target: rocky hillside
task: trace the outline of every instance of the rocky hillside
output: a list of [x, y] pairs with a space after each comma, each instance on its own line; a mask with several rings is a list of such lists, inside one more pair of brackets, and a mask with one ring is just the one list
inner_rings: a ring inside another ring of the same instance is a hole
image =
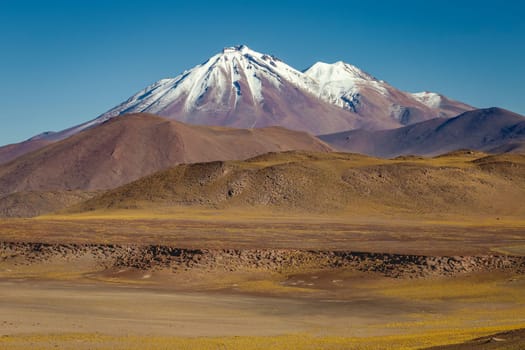
[[522, 204], [525, 197], [525, 155], [514, 155], [489, 156], [473, 152], [458, 152], [431, 159], [409, 157], [392, 160], [377, 159], [354, 154], [332, 153], [287, 152], [260, 156], [243, 162], [215, 162], [178, 166], [149, 176], [93, 198], [73, 208], [75, 212], [122, 208], [146, 208], [184, 206], [200, 206], [214, 208], [255, 208], [260, 207], [321, 213], [338, 213], [349, 211], [356, 213], [476, 213], [481, 213], [518, 215], [525, 212]]

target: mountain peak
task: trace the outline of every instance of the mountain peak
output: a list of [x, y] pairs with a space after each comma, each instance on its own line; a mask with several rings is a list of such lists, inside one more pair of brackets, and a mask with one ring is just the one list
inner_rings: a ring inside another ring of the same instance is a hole
[[223, 48], [222, 53], [224, 54], [229, 53], [233, 53], [237, 52], [242, 53], [246, 53], [250, 51], [252, 51], [249, 47], [243, 44], [242, 44], [240, 45], [239, 45], [228, 47]]
[[377, 79], [355, 66], [354, 66], [343, 61], [338, 61], [332, 64], [319, 61], [303, 72], [306, 73], [305, 74], [314, 78], [321, 81], [335, 81], [349, 79], [355, 79], [364, 80], [377, 81]]

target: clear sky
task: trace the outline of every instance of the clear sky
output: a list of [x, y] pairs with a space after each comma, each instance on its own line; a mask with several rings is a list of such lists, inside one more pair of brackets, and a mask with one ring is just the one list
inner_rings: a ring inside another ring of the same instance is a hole
[[202, 62], [226, 46], [245, 44], [257, 51], [273, 54], [297, 69], [304, 69], [318, 61], [333, 62], [341, 60], [353, 64], [401, 89], [409, 91], [435, 91], [479, 107], [500, 106], [525, 115], [525, 2], [521, 0], [477, 1], [466, 0], [414, 1], [393, 0], [297, 1], [242, 1], [78, 0], [50, 1], [0, 0], [0, 145], [20, 141], [43, 131], [63, 129], [96, 117], [152, 82], [165, 77], [172, 77]]

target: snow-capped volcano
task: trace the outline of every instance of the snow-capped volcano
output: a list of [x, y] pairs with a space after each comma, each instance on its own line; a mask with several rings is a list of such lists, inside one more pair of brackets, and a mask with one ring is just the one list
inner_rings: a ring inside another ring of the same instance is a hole
[[225, 48], [202, 64], [198, 65], [174, 78], [162, 79], [140, 91], [126, 101], [100, 116], [94, 122], [100, 122], [121, 114], [135, 112], [147, 112], [194, 124], [227, 126], [250, 128], [274, 125], [320, 134], [357, 128], [376, 129], [392, 128], [441, 116], [454, 116], [472, 107], [443, 98], [435, 104], [436, 98], [428, 98], [420, 94], [405, 93], [347, 63], [341, 62], [330, 64], [319, 62], [304, 71], [299, 71], [273, 56], [259, 53], [244, 45]]
[[275, 57], [253, 51], [246, 46], [238, 46], [224, 49], [203, 63], [174, 78], [160, 80], [134, 95], [126, 101], [100, 116], [98, 120], [104, 120], [124, 113], [137, 112], [147, 112], [194, 124], [227, 126], [250, 128], [277, 125], [316, 133], [320, 131], [359, 126], [348, 117], [348, 113], [337, 106], [319, 98], [320, 84], [316, 79], [289, 66]]
[[[224, 48], [221, 53], [215, 55], [202, 64], [174, 78], [163, 79], [145, 88], [120, 105], [101, 115], [105, 117], [112, 117], [127, 112], [145, 111], [170, 117], [175, 113], [185, 113], [184, 119], [196, 118], [195, 114], [210, 113], [215, 116], [235, 114], [236, 109], [253, 109], [254, 114], [263, 108], [265, 103], [271, 100], [265, 90], [282, 89], [284, 85], [291, 83], [307, 91], [315, 85], [314, 81], [300, 72], [271, 56], [258, 53], [244, 46]], [[254, 127], [257, 122], [256, 118], [249, 120]], [[244, 117], [250, 119], [249, 114]]]
[[271, 126], [280, 126], [295, 130], [306, 131], [314, 135], [331, 133], [360, 128], [372, 130], [397, 128], [405, 125], [438, 117], [451, 117], [473, 108], [462, 103], [450, 100], [441, 95], [427, 92], [413, 94], [401, 91], [347, 63], [339, 62], [332, 64], [318, 62], [303, 71], [291, 67], [274, 56], [257, 52], [244, 45], [224, 49], [203, 63], [172, 78], [162, 79], [140, 91], [127, 100], [92, 120], [59, 132], [39, 135], [36, 139], [23, 142], [20, 147], [11, 146], [8, 152], [0, 147], [0, 163], [50, 142], [60, 140], [97, 125], [113, 117], [127, 113], [148, 112], [172, 119], [193, 124], [251, 128]]

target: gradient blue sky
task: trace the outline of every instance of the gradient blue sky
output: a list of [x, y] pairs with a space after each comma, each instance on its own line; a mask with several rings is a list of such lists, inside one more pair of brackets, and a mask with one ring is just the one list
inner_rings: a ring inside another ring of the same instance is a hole
[[298, 69], [304, 69], [317, 61], [334, 62], [340, 60], [353, 64], [401, 89], [409, 91], [435, 91], [479, 107], [500, 106], [525, 115], [525, 6], [522, 1], [443, 1], [351, 1], [173, 1], [94, 0], [45, 1], [0, 0], [0, 145], [20, 141], [46, 130], [59, 130], [96, 117], [147, 85], [161, 78], [173, 76], [202, 62], [226, 46], [245, 44], [257, 51], [273, 54]]

